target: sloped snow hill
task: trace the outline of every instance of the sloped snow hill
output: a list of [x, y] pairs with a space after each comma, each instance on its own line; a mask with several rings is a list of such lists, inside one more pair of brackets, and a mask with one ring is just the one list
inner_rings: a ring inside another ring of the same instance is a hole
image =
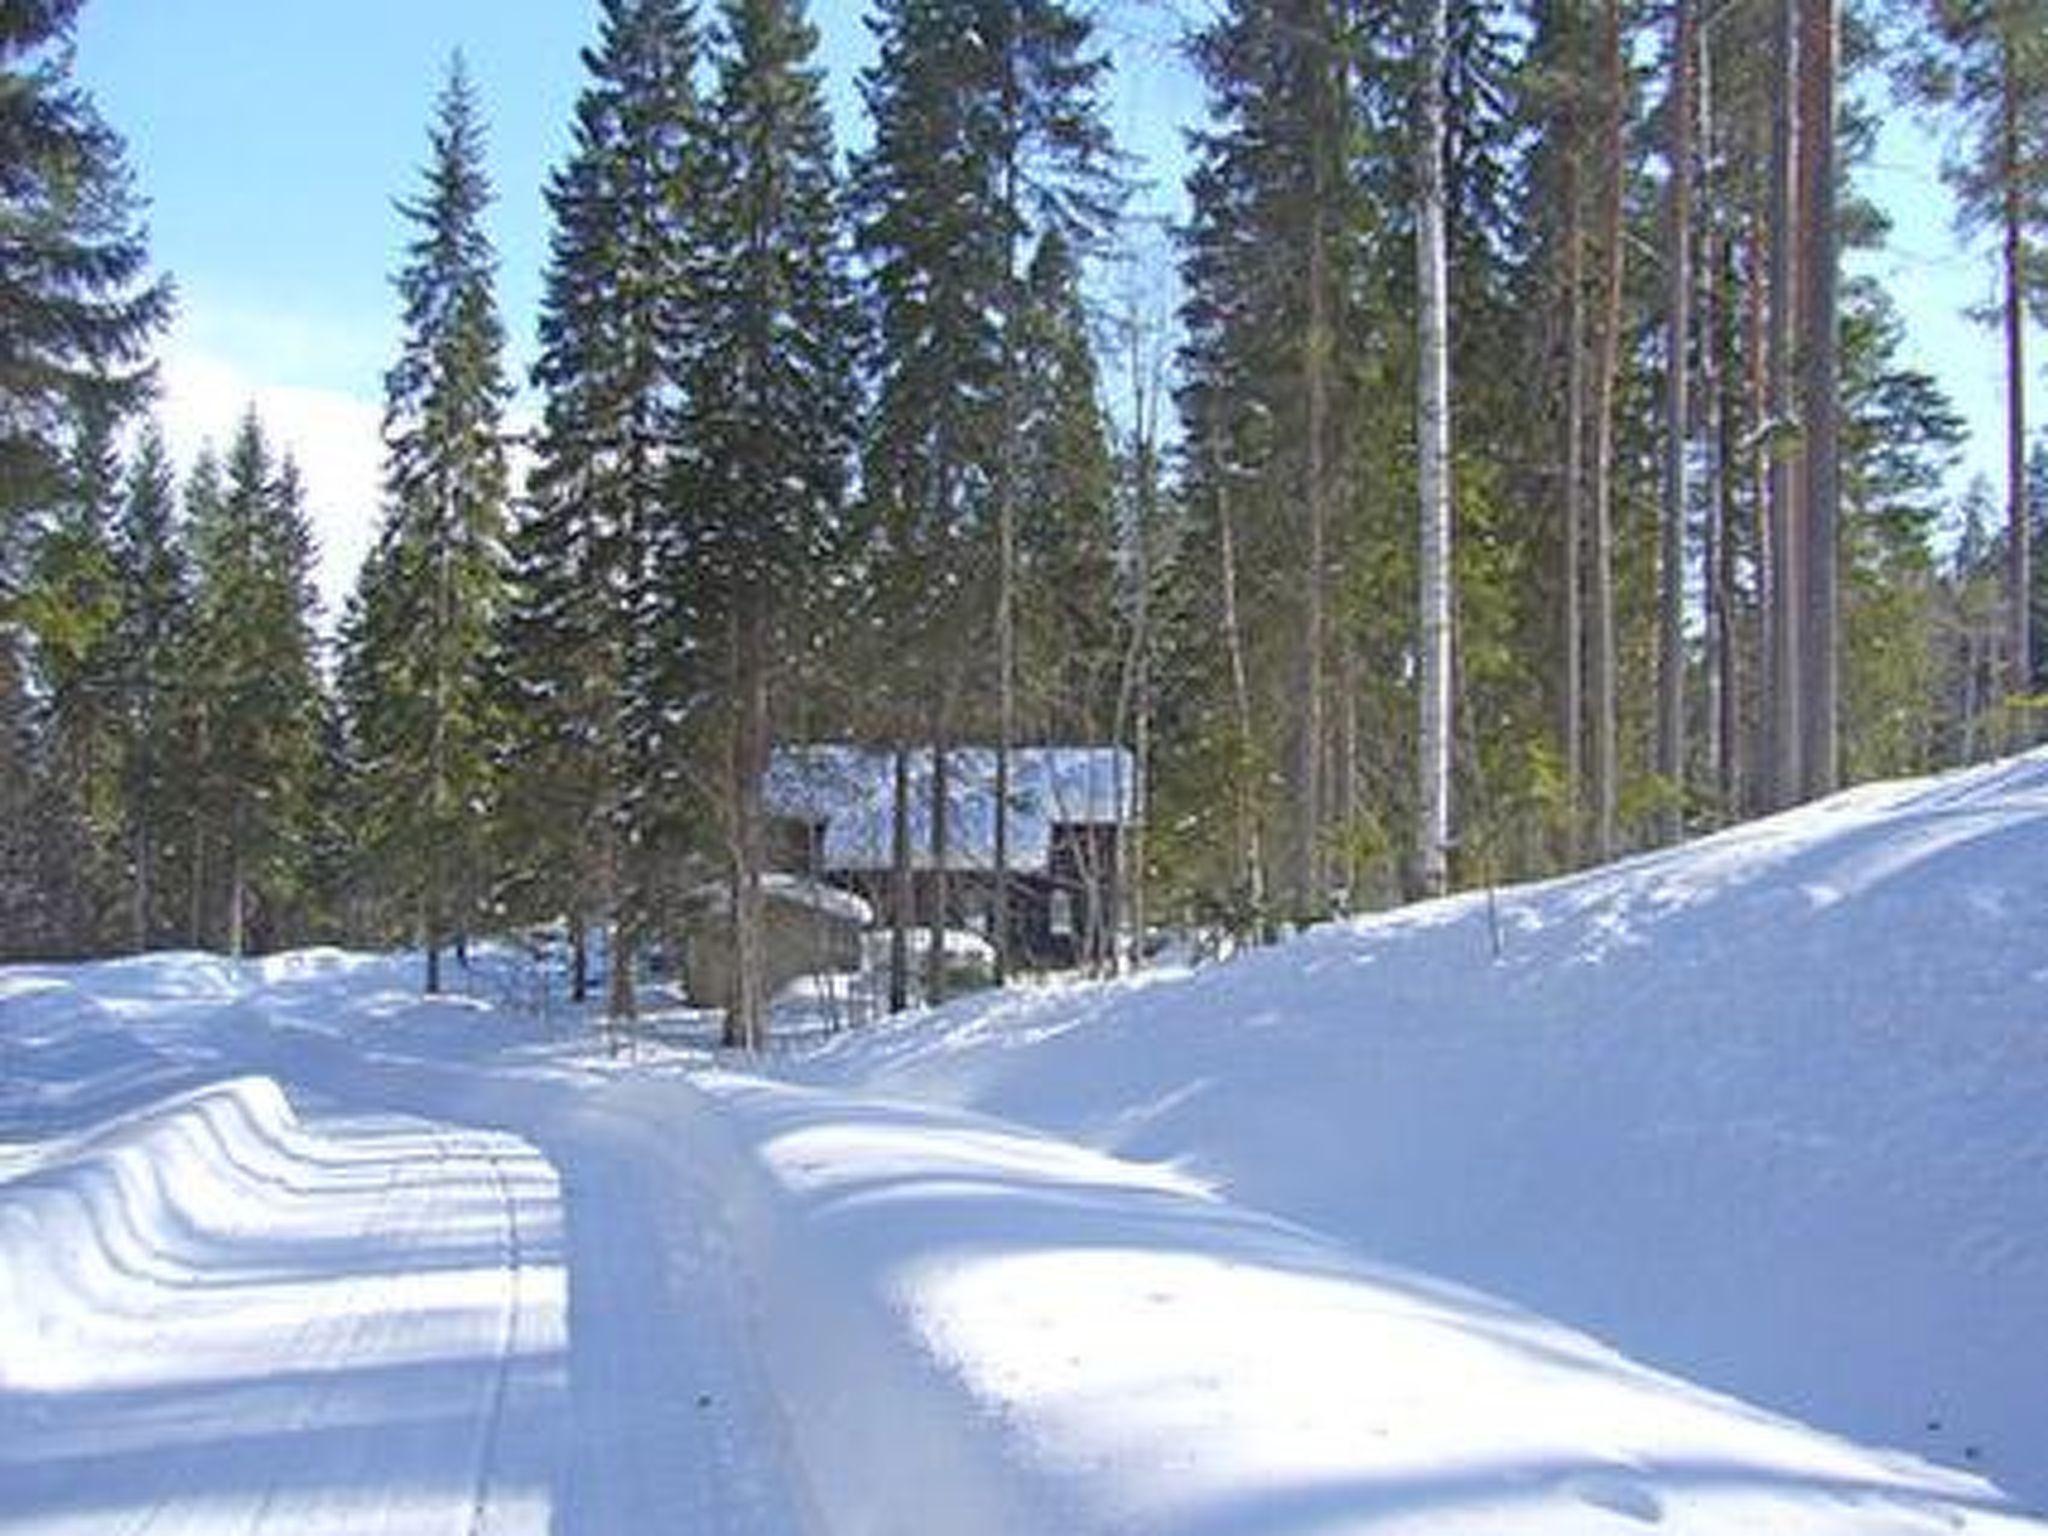
[[1585, 875], [1500, 893], [1498, 958], [1484, 896], [1467, 896], [1314, 930], [1282, 945], [1199, 970], [974, 998], [839, 1042], [785, 1070], [815, 1084], [979, 1109], [1137, 1159], [1164, 1161], [1250, 1205], [1297, 1218], [1379, 1259], [1471, 1284], [1592, 1332], [1636, 1358], [1832, 1430], [1982, 1473], [2033, 1506], [2048, 1506], [2048, 752], [1938, 779], [1863, 787], [1805, 809]]

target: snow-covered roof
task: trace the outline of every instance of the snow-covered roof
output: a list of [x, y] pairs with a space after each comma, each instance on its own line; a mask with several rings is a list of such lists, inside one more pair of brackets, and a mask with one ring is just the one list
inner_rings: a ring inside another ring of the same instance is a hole
[[[873, 923], [874, 915], [871, 904], [857, 893], [800, 875], [770, 870], [760, 877], [764, 896], [864, 927]], [[730, 900], [731, 885], [723, 882], [710, 882], [690, 891], [687, 899], [698, 903], [722, 905]]]
[[[887, 869], [893, 862], [894, 753], [888, 750], [843, 744], [814, 744], [779, 748], [772, 756], [764, 797], [770, 814], [823, 825], [822, 867], [837, 871]], [[1049, 865], [1053, 827], [1130, 824], [1136, 802], [1135, 760], [1130, 750], [1116, 746], [1030, 745], [1013, 746], [1010, 753], [1009, 866], [1020, 872], [1044, 872]], [[947, 869], [986, 870], [994, 865], [996, 751], [988, 746], [965, 746], [946, 749]], [[913, 867], [930, 868], [933, 749], [920, 746], [909, 751], [909, 835]]]

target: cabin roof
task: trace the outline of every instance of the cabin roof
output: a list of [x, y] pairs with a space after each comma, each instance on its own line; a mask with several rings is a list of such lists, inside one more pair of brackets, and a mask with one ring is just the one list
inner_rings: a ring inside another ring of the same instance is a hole
[[[768, 813], [822, 827], [821, 867], [828, 872], [878, 871], [892, 867], [895, 756], [892, 749], [825, 743], [781, 747], [772, 754], [764, 795]], [[1132, 823], [1137, 798], [1134, 755], [1126, 748], [1094, 745], [1024, 744], [1010, 749], [1009, 867], [1024, 874], [1048, 870], [1055, 827], [1121, 826]], [[991, 747], [971, 745], [946, 749], [947, 870], [988, 870], [994, 865], [996, 751]], [[933, 749], [927, 745], [908, 750], [909, 800], [908, 830], [913, 868], [932, 869], [931, 844]]]

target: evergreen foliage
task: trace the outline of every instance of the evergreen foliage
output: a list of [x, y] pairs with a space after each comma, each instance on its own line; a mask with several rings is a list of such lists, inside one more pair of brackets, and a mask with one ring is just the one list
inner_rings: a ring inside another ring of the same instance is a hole
[[697, 288], [695, 219], [704, 187], [693, 11], [676, 0], [605, 0], [568, 160], [549, 183], [548, 200], [554, 222], [534, 381], [546, 396], [537, 460], [513, 551], [515, 598], [504, 636], [503, 661], [516, 711], [517, 885], [561, 899], [573, 918], [600, 907], [611, 914], [613, 1008], [631, 1013], [632, 954], [641, 934], [659, 923], [664, 863], [674, 853], [681, 796], [662, 681], [667, 669], [656, 585], [679, 512], [681, 414], [692, 352], [686, 322]]
[[148, 347], [170, 312], [170, 286], [151, 276], [121, 142], [71, 78], [69, 40], [79, 0], [38, 0], [8, 7], [0, 20], [0, 954], [73, 951], [110, 942], [112, 756], [108, 721], [119, 708], [106, 689], [113, 591], [108, 532], [115, 428], [152, 386]]
[[1011, 419], [1016, 438], [1018, 600], [1024, 731], [1027, 739], [1094, 741], [1107, 739], [1114, 728], [1127, 637], [1116, 473], [1078, 262], [1066, 235], [1054, 227], [1041, 237], [1024, 278], [1014, 359], [1016, 378]]
[[18, 520], [49, 504], [64, 477], [66, 449], [87, 417], [109, 421], [142, 401], [152, 383], [147, 348], [170, 312], [169, 284], [147, 277], [148, 257], [120, 141], [70, 77], [67, 42], [80, 0], [39, 0], [10, 6], [0, 26], [0, 578]]
[[377, 547], [366, 563], [349, 620], [345, 674], [360, 848], [386, 915], [380, 928], [418, 931], [427, 953], [428, 991], [439, 990], [440, 950], [453, 934], [466, 933], [479, 909], [486, 875], [482, 815], [490, 803], [492, 730], [484, 667], [491, 631], [503, 606], [505, 517], [509, 489], [502, 413], [510, 390], [502, 366], [504, 335], [494, 298], [495, 255], [482, 221], [491, 195], [483, 166], [483, 125], [459, 54], [436, 109], [425, 194], [400, 208], [418, 231], [395, 283], [403, 306], [404, 345], [386, 381], [386, 515]]
[[189, 749], [182, 728], [186, 713], [182, 649], [192, 616], [191, 573], [176, 516], [175, 478], [161, 434], [152, 427], [142, 438], [130, 464], [113, 547], [119, 597], [115, 642], [122, 688], [122, 837], [128, 863], [129, 941], [139, 950], [167, 940], [178, 931], [169, 905], [170, 875], [182, 852], [175, 844]]
[[679, 491], [682, 508], [654, 556], [662, 574], [651, 619], [661, 642], [651, 677], [672, 727], [664, 750], [697, 764], [690, 781], [706, 788], [729, 878], [739, 986], [726, 1022], [728, 1043], [757, 1049], [767, 1039], [760, 881], [766, 859], [761, 784], [768, 767], [773, 725], [823, 618], [813, 607], [833, 590], [827, 575], [848, 553], [844, 510], [857, 433], [859, 316], [848, 263], [829, 121], [812, 57], [817, 40], [798, 0], [727, 0], [722, 15], [719, 79], [706, 117], [719, 131], [705, 146], [706, 191], [698, 218]]
[[192, 939], [239, 954], [306, 934], [316, 898], [310, 879], [315, 774], [320, 760], [325, 703], [315, 663], [313, 545], [296, 468], [274, 456], [253, 410], [244, 418], [218, 471], [197, 468], [187, 495], [196, 587], [186, 675], [194, 719], [196, 781], [187, 788], [193, 815]]

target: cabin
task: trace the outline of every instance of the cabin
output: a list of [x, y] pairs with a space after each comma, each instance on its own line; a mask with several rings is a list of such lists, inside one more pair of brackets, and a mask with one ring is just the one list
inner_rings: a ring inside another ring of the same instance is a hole
[[[871, 905], [881, 926], [892, 926], [897, 913], [896, 814], [900, 765], [910, 868], [908, 923], [928, 928], [942, 900], [945, 927], [995, 938], [996, 751], [987, 746], [874, 748], [837, 743], [782, 747], [773, 753], [764, 798], [770, 821], [771, 866], [858, 894]], [[1006, 929], [1009, 955], [1019, 966], [1050, 968], [1102, 961], [1114, 951], [1128, 839], [1140, 800], [1134, 755], [1124, 747], [1026, 743], [1009, 750]]]

